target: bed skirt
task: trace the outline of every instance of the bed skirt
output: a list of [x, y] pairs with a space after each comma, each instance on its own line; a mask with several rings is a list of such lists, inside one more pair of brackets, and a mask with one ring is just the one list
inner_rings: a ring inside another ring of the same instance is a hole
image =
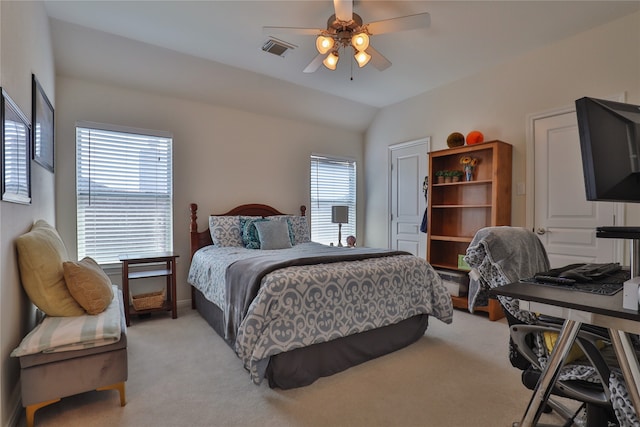
[[[424, 334], [428, 326], [428, 315], [418, 315], [395, 324], [322, 343], [281, 353], [271, 357], [266, 374], [270, 388], [289, 389], [309, 385], [319, 378], [337, 373], [359, 364], [405, 347], [421, 338]], [[200, 314], [216, 332], [220, 337], [224, 337], [223, 312], [215, 305], [206, 299], [200, 291], [195, 289], [196, 308]], [[233, 348], [233, 343], [224, 340], [228, 345]]]

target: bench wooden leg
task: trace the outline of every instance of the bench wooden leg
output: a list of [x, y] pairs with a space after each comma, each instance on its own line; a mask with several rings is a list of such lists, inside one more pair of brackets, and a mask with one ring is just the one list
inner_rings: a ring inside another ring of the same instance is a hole
[[35, 412], [39, 409], [43, 407], [60, 401], [60, 398], [50, 400], [30, 405], [25, 408], [26, 410], [26, 427], [34, 427], [34, 420]]
[[120, 402], [121, 406], [125, 406], [126, 405], [126, 401], [125, 382], [122, 382], [114, 384], [107, 386], [98, 388], [95, 390], [100, 391], [110, 390], [114, 389], [119, 391], [120, 398]]
[[[39, 409], [43, 407], [60, 401], [62, 399], [59, 398], [30, 405], [25, 408], [26, 412], [26, 427], [33, 427], [34, 425], [35, 412]], [[107, 386], [95, 389], [98, 391], [113, 390], [113, 389], [118, 390], [120, 397], [120, 402], [121, 406], [126, 406], [126, 401], [125, 382], [121, 382]]]

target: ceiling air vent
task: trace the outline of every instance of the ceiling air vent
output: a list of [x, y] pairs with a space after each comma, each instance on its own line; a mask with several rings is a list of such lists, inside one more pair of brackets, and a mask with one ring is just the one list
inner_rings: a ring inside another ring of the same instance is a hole
[[293, 49], [298, 46], [283, 41], [272, 37], [263, 44], [262, 49], [264, 51], [282, 57], [286, 55], [288, 51]]

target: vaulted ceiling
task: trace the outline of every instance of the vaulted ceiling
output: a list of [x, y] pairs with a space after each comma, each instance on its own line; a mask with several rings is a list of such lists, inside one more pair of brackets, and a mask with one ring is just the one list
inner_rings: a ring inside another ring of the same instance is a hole
[[[333, 1], [243, 1], [65, 1], [44, 0], [51, 23], [57, 70], [60, 74], [92, 79], [249, 110], [296, 118], [302, 118], [361, 131], [367, 127], [378, 109], [393, 104], [499, 64], [512, 58], [639, 10], [640, 1], [395, 1], [355, 0], [354, 10], [367, 22], [426, 12], [431, 14], [430, 28], [371, 36], [371, 44], [394, 64], [382, 72], [369, 65], [360, 70], [350, 57], [342, 58], [335, 72], [322, 67], [314, 73], [301, 72], [315, 56], [315, 36], [264, 33], [263, 26], [282, 26], [326, 28], [327, 19], [334, 13]], [[264, 52], [261, 48], [271, 34], [295, 47], [283, 57]]]

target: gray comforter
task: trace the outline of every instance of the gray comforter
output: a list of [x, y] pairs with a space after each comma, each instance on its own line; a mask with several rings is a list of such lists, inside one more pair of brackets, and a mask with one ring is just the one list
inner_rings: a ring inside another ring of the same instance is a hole
[[[316, 257], [318, 249], [331, 257], [338, 254], [361, 259], [357, 253], [345, 248], [330, 248], [323, 245], [308, 243], [277, 251], [250, 250], [246, 249], [206, 248], [201, 249], [210, 259], [206, 265], [198, 260], [206, 256], [194, 256], [189, 275], [189, 283], [218, 300], [225, 315], [234, 311], [232, 299], [234, 294], [244, 295], [241, 299], [249, 303], [244, 316], [240, 315], [234, 348], [257, 385], [262, 381], [270, 357], [276, 354], [393, 324], [420, 314], [432, 315], [446, 323], [452, 322], [452, 308], [450, 296], [434, 269], [423, 259], [410, 255], [388, 254], [382, 256], [378, 250], [364, 249], [370, 253], [365, 259], [323, 261], [311, 265], [292, 265], [274, 269], [271, 261], [288, 264], [286, 252], [299, 252], [302, 258]], [[235, 263], [240, 271], [248, 269], [240, 260], [251, 258], [258, 261], [265, 256], [264, 263], [270, 265], [268, 274], [257, 273], [261, 278], [254, 298], [248, 296], [254, 292], [236, 290], [237, 284], [226, 282], [228, 267]], [[210, 266], [217, 250], [224, 261], [222, 266]], [[212, 278], [216, 278], [220, 283], [212, 284]], [[291, 261], [298, 264], [302, 261]]]
[[251, 303], [258, 293], [263, 277], [273, 271], [286, 267], [359, 260], [397, 255], [410, 255], [406, 252], [367, 248], [347, 249], [336, 249], [332, 247], [319, 246], [315, 254], [303, 256], [296, 252], [284, 251], [272, 251], [266, 255], [238, 260], [227, 267], [225, 278], [226, 293], [228, 300], [227, 310], [225, 314], [225, 339], [231, 342], [235, 341], [238, 329], [247, 313]]

